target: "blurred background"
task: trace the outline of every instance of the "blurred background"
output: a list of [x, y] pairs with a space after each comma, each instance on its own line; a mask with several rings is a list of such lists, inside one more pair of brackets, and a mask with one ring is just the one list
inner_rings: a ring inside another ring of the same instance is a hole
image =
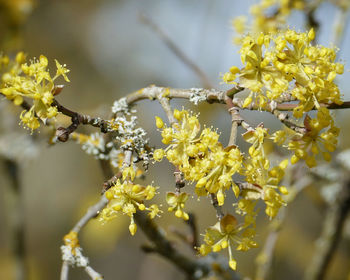
[[[231, 43], [234, 35], [230, 22], [234, 17], [247, 14], [254, 1], [166, 0], [159, 1], [77, 0], [0, 0], [0, 39], [2, 52], [12, 54], [21, 49], [31, 57], [47, 56], [53, 67], [55, 58], [70, 69], [69, 77], [71, 81], [57, 98], [61, 104], [79, 112], [107, 117], [115, 100], [129, 93], [151, 84], [178, 88], [203, 87], [202, 83], [198, 76], [175, 55], [149, 26], [140, 20], [140, 13], [144, 14], [166, 33], [185, 54], [201, 68], [216, 89], [229, 89], [220, 81], [220, 74], [225, 72], [233, 65], [241, 66], [237, 47]], [[28, 137], [30, 133], [18, 127], [18, 111], [1, 99], [0, 106], [0, 149], [2, 157], [0, 173], [0, 279], [15, 279], [13, 247], [18, 237], [11, 229], [22, 221], [24, 225], [24, 248], [28, 279], [58, 279], [61, 266], [61, 251], [62, 238], [85, 212], [88, 207], [98, 201], [103, 182], [103, 178], [97, 161], [80, 149], [79, 145], [70, 142], [49, 147], [44, 132]], [[147, 242], [140, 230], [133, 238], [128, 231], [128, 218], [122, 216], [105, 225], [92, 220], [80, 234], [81, 245], [92, 266], [107, 279], [184, 279], [183, 275], [170, 264], [156, 255], [144, 254], [139, 247]], [[314, 243], [320, 233], [324, 216], [324, 207], [317, 197], [318, 191], [311, 185], [290, 204], [276, 247], [276, 252], [269, 279], [298, 279], [303, 275], [314, 249]], [[177, 101], [171, 104], [179, 108], [184, 106], [195, 111], [201, 111], [200, 120], [208, 126], [213, 125], [221, 132], [221, 142], [227, 144], [230, 127], [230, 118], [223, 106], [202, 104], [196, 107]], [[349, 221], [345, 228], [345, 236], [338, 249], [328, 274], [329, 279], [345, 279], [349, 273], [350, 227]], [[154, 115], [166, 117], [156, 102], [146, 101], [137, 106], [140, 123], [148, 132], [152, 145], [161, 145], [159, 133], [155, 130]], [[161, 194], [173, 189], [173, 167], [165, 161], [150, 168], [145, 180], [161, 187]], [[337, 14], [337, 7], [326, 1], [315, 14], [321, 24], [319, 42], [328, 46], [332, 35], [332, 24]], [[215, 224], [215, 214], [208, 200], [202, 198], [199, 204], [195, 198], [186, 206], [196, 214], [198, 225], [201, 234], [209, 226]], [[246, 253], [235, 253], [241, 274], [253, 278], [255, 271], [255, 259], [261, 249], [254, 249]], [[169, 224], [184, 232], [189, 231], [185, 224], [165, 211], [158, 222], [170, 231], [169, 236], [179, 247], [184, 247], [169, 228]], [[255, 125], [264, 120], [272, 129], [280, 127], [271, 115], [248, 113], [242, 114], [250, 123]], [[22, 190], [20, 197], [16, 196], [8, 169], [14, 170], [10, 160], [18, 161], [18, 184]], [[268, 233], [268, 219], [262, 214], [258, 222], [258, 240], [262, 245]], [[349, 61], [349, 52], [343, 51], [350, 47], [350, 31], [346, 28], [339, 54], [343, 62]], [[339, 82], [345, 100], [350, 100], [348, 65]], [[304, 15], [300, 12], [294, 12], [289, 23], [298, 30], [304, 30]], [[339, 127], [347, 128], [350, 111], [336, 112]], [[340, 150], [350, 148], [348, 128], [341, 131]], [[70, 279], [88, 279], [87, 275], [80, 269], [70, 269]], [[165, 194], [157, 198], [166, 208]], [[63, 117], [58, 121], [69, 123]]]

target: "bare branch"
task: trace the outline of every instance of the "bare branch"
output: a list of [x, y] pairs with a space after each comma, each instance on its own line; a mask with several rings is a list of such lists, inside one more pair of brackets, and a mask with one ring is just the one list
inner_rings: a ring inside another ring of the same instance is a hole
[[[86, 213], [76, 224], [72, 229], [70, 232], [74, 232], [74, 233], [78, 234], [80, 231], [91, 219], [96, 217], [101, 210], [107, 205], [108, 201], [108, 200], [103, 194], [99, 202], [89, 208]], [[103, 279], [103, 277], [98, 273], [94, 270], [88, 265], [88, 264], [84, 266], [85, 270], [92, 279]], [[61, 274], [61, 280], [67, 280], [68, 278], [69, 266], [68, 261], [64, 260], [62, 265]]]
[[141, 21], [150, 27], [159, 37], [170, 50], [187, 66], [199, 77], [202, 83], [205, 88], [213, 88], [213, 87], [209, 79], [205, 73], [201, 70], [199, 66], [194, 63], [172, 40], [170, 38], [161, 28], [148, 17], [144, 14], [141, 13], [139, 17]]

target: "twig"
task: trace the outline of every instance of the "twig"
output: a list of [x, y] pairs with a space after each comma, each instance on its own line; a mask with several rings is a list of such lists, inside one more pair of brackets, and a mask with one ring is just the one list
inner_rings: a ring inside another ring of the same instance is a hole
[[[257, 266], [255, 280], [262, 280], [267, 279], [267, 276], [270, 269], [274, 253], [275, 246], [278, 239], [282, 221], [281, 221], [277, 224], [279, 225], [274, 225], [273, 230], [271, 230], [266, 239], [265, 242], [264, 246], [258, 256], [256, 262], [257, 262]], [[285, 213], [282, 214], [284, 215], [279, 215], [279, 219], [280, 218], [284, 220]], [[282, 211], [286, 209], [284, 209], [279, 210]]]
[[223, 207], [219, 206], [216, 194], [214, 193], [210, 193], [211, 198], [211, 202], [216, 211], [216, 215], [219, 220], [221, 220], [224, 216], [224, 212], [223, 214], [222, 208]]
[[344, 39], [344, 30], [345, 30], [348, 23], [350, 13], [349, 12], [348, 8], [344, 7], [340, 7], [342, 8], [339, 8], [337, 13], [334, 19], [333, 30], [332, 34], [333, 38], [331, 40], [334, 46], [340, 47], [341, 46]]
[[231, 115], [231, 120], [232, 122], [230, 136], [228, 144], [228, 146], [231, 146], [236, 144], [237, 132], [238, 126], [242, 124], [243, 119], [239, 113], [239, 108], [232, 103], [232, 99], [227, 97], [226, 102], [229, 108], [228, 110]]
[[[270, 270], [273, 260], [275, 248], [276, 243], [278, 239], [280, 231], [285, 221], [287, 214], [287, 208], [281, 208], [278, 218], [274, 220], [270, 227], [270, 231], [267, 237], [264, 245], [256, 260], [257, 264], [256, 271], [255, 280], [261, 280], [268, 279], [268, 274]], [[289, 183], [288, 185], [294, 185], [294, 186], [289, 195], [286, 202], [288, 203], [292, 202], [299, 193], [312, 182], [312, 179], [304, 174], [299, 174], [305, 172], [299, 168], [296, 171], [295, 168], [289, 172], [290, 176]]]
[[[170, 105], [169, 99], [166, 97], [162, 97], [161, 94], [158, 97], [158, 99], [162, 107], [166, 114], [170, 124], [170, 126], [174, 125], [177, 122], [174, 116], [171, 108]], [[178, 194], [180, 193], [180, 189], [184, 187], [185, 185], [185, 181], [184, 181], [182, 172], [180, 171], [178, 167], [176, 167], [174, 172], [175, 180], [175, 185], [176, 193]]]
[[165, 97], [159, 96], [158, 97], [159, 103], [160, 103], [163, 109], [166, 114], [171, 126], [177, 122], [175, 118], [171, 109], [169, 99]]
[[12, 241], [11, 243], [15, 260], [15, 280], [23, 280], [27, 278], [26, 260], [25, 239], [25, 232], [23, 214], [24, 214], [23, 207], [23, 194], [19, 176], [19, 166], [17, 162], [13, 160], [7, 159], [3, 159], [4, 164], [6, 168], [7, 174], [10, 180], [11, 190], [13, 196], [13, 200], [9, 206], [10, 208], [7, 212], [12, 214], [14, 219], [11, 220], [11, 231]]
[[197, 252], [198, 244], [198, 230], [196, 221], [196, 217], [193, 213], [189, 213], [189, 218], [186, 222], [189, 226], [191, 230], [191, 248], [195, 250], [195, 252]]
[[[114, 185], [117, 181], [119, 179], [122, 177], [122, 173], [120, 172], [116, 173], [118, 174], [113, 175], [110, 179], [105, 182], [104, 181], [102, 192], [103, 193], [105, 192]], [[101, 166], [102, 170], [105, 170], [104, 165], [103, 167], [101, 163]], [[105, 161], [103, 161], [107, 163], [105, 164], [109, 164], [109, 162]], [[109, 176], [104, 176], [107, 177]]]
[[80, 232], [80, 231], [87, 223], [89, 221], [93, 218], [95, 218], [102, 209], [107, 205], [108, 201], [108, 199], [103, 195], [99, 201], [94, 205], [89, 208], [86, 213], [76, 224], [72, 229], [71, 231], [78, 233]]
[[[101, 198], [101, 199], [94, 205], [89, 208], [86, 213], [76, 224], [72, 229], [70, 232], [74, 232], [78, 234], [83, 227], [93, 218], [95, 218], [102, 209], [107, 205], [108, 201], [108, 200], [103, 194]], [[68, 280], [69, 265], [67, 261], [63, 261], [61, 272], [61, 280]], [[88, 265], [86, 267], [85, 265], [85, 270], [89, 275], [90, 277], [94, 276], [95, 277], [91, 279], [103, 279], [101, 275], [94, 270]]]
[[193, 213], [189, 213], [189, 219], [185, 221], [185, 222], [189, 227], [191, 231], [191, 234], [187, 234], [181, 230], [176, 227], [170, 226], [169, 230], [176, 235], [189, 246], [193, 250], [195, 254], [198, 254], [198, 231], [196, 223], [195, 215]]
[[[159, 227], [144, 213], [138, 210], [134, 215], [135, 221], [148, 238], [155, 246], [150, 249], [149, 252], [156, 252], [162, 255], [181, 270], [187, 274], [191, 279], [199, 279], [210, 271], [210, 266], [202, 264], [189, 258], [182, 254], [177, 251], [171, 244], [164, 234], [165, 231]], [[111, 169], [110, 165], [104, 168]], [[104, 170], [104, 174], [108, 172]]]
[[212, 84], [211, 83], [205, 73], [201, 70], [199, 66], [194, 63], [181, 49], [177, 46], [163, 30], [148, 17], [144, 14], [141, 13], [139, 16], [141, 21], [150, 27], [159, 37], [172, 52], [187, 66], [199, 77], [202, 83], [205, 88], [213, 88]]
[[69, 270], [69, 265], [67, 261], [63, 261], [61, 269], [60, 280], [68, 280]]
[[280, 121], [286, 126], [291, 129], [298, 133], [303, 134], [307, 133], [307, 129], [304, 127], [300, 126], [296, 124], [292, 121], [289, 119], [289, 115], [285, 113], [280, 112], [277, 110], [273, 110], [273, 112], [272, 112], [277, 118]]
[[343, 183], [342, 189], [339, 193], [337, 198], [337, 202], [329, 206], [330, 207], [328, 211], [323, 225], [323, 229], [320, 238], [317, 240], [315, 252], [310, 267], [309, 265], [305, 275], [305, 279], [310, 280], [320, 280], [325, 279], [326, 273], [328, 269], [337, 247], [340, 241], [345, 221], [350, 209], [350, 181], [349, 179]]
[[199, 279], [204, 276], [209, 272], [210, 268], [179, 253], [166, 238], [163, 231], [151, 220], [142, 212], [138, 211], [134, 216], [136, 222], [148, 238], [154, 245], [153, 251], [161, 255], [170, 261], [181, 270], [187, 274], [191, 279]]
[[86, 115], [80, 114], [71, 110], [67, 108], [62, 105], [55, 99], [52, 103], [52, 106], [56, 106], [58, 111], [67, 116], [71, 117], [72, 124], [67, 128], [59, 127], [57, 130], [56, 135], [59, 141], [64, 142], [68, 140], [70, 134], [76, 130], [80, 124], [85, 125], [89, 125], [100, 128], [100, 129], [102, 133], [106, 133], [107, 131], [108, 125], [108, 121], [102, 119], [98, 117], [96, 118]]

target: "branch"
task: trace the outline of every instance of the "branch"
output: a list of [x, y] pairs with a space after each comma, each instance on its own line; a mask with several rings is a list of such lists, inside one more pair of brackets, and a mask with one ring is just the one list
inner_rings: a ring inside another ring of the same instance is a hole
[[337, 202], [330, 206], [329, 207], [323, 226], [323, 229], [320, 237], [317, 241], [316, 246], [316, 250], [312, 259], [311, 264], [306, 272], [305, 279], [310, 280], [320, 280], [325, 279], [327, 271], [329, 267], [337, 247], [340, 241], [345, 221], [350, 209], [350, 178], [347, 181], [343, 183], [342, 189], [339, 193], [337, 198]]
[[[99, 202], [89, 208], [86, 213], [76, 224], [72, 229], [70, 232], [74, 232], [74, 233], [78, 234], [83, 227], [93, 218], [95, 218], [102, 209], [107, 205], [108, 201], [108, 200], [103, 194]], [[92, 267], [87, 264], [84, 267], [85, 270], [92, 279], [103, 279], [102, 275], [101, 275], [95, 271]], [[64, 260], [62, 266], [60, 279], [63, 280], [68, 280], [69, 264], [67, 260]]]
[[10, 222], [11, 242], [11, 248], [13, 252], [15, 263], [14, 261], [15, 275], [16, 275], [15, 279], [20, 280], [26, 279], [27, 272], [26, 261], [25, 234], [25, 226], [23, 218], [24, 209], [23, 208], [23, 195], [22, 186], [20, 180], [19, 168], [20, 168], [19, 164], [14, 160], [3, 158], [1, 158], [4, 164], [5, 169], [9, 179], [10, 187], [8, 190], [11, 194], [11, 200], [5, 201], [5, 203], [8, 208], [6, 212], [11, 217]]
[[[257, 265], [256, 269], [255, 280], [261, 280], [268, 279], [270, 269], [273, 261], [275, 248], [282, 227], [286, 220], [288, 208], [283, 207], [280, 211], [278, 218], [273, 220], [270, 226], [270, 231], [267, 237], [264, 245], [256, 260]], [[305, 170], [297, 166], [289, 171], [290, 178], [286, 184], [292, 186], [293, 184], [293, 187], [290, 192], [285, 201], [289, 204], [295, 199], [297, 195], [313, 181], [311, 177], [305, 175]]]
[[102, 119], [98, 117], [96, 118], [86, 115], [75, 112], [67, 108], [62, 105], [55, 99], [52, 103], [52, 106], [56, 106], [58, 111], [67, 116], [71, 118], [72, 124], [67, 128], [59, 127], [57, 130], [56, 135], [59, 141], [64, 142], [68, 140], [70, 134], [76, 130], [80, 124], [85, 125], [89, 125], [100, 128], [100, 129], [102, 133], [107, 133], [108, 121]]
[[[138, 211], [134, 216], [136, 222], [140, 227], [149, 240], [151, 240], [154, 245], [155, 246], [153, 250], [164, 257], [170, 261], [181, 270], [187, 274], [192, 279], [199, 279], [208, 273], [210, 269], [209, 267], [205, 265], [191, 259], [179, 253], [166, 238], [163, 231], [151, 220], [142, 212]], [[200, 277], [195, 277], [197, 275]]]
[[169, 99], [167, 97], [163, 97], [160, 95], [156, 98], [158, 98], [159, 102], [161, 105], [163, 109], [166, 114], [169, 121], [170, 125], [171, 126], [177, 122], [174, 116], [171, 108], [170, 105]]
[[[159, 94], [167, 92], [166, 97], [170, 99], [176, 98], [183, 99], [190, 99], [194, 95], [198, 94], [202, 96], [205, 101], [209, 103], [215, 103], [226, 104], [227, 100], [231, 94], [232, 90], [237, 90], [237, 88], [234, 88], [227, 91], [223, 91], [214, 89], [190, 88], [191, 89], [177, 89], [173, 88], [159, 87], [152, 85], [126, 95], [126, 101], [128, 105], [132, 105], [142, 100], [148, 99], [149, 100], [153, 100], [157, 98]], [[251, 110], [268, 111], [272, 109], [265, 110], [260, 108], [255, 102], [252, 102], [251, 105], [246, 108], [243, 108], [243, 101], [239, 98], [232, 98], [232, 105], [245, 110]], [[340, 105], [333, 103], [328, 104], [320, 103], [320, 107], [325, 107], [329, 109], [350, 109], [350, 101], [345, 101]], [[291, 111], [299, 105], [295, 103], [278, 103], [275, 108], [279, 111]], [[240, 91], [244, 89], [238, 87]], [[316, 110], [315, 106], [312, 110]]]
[[[143, 212], [137, 211], [134, 215], [135, 221], [148, 238], [155, 246], [152, 251], [156, 252], [163, 256], [188, 275], [192, 279], [198, 279], [208, 273], [210, 269], [210, 266], [202, 264], [189, 258], [177, 251], [166, 237], [164, 233], [165, 231], [159, 227]], [[112, 172], [109, 164], [103, 167], [111, 170], [107, 173], [104, 169], [104, 174]], [[195, 277], [196, 274], [199, 277]]]
[[86, 213], [76, 224], [72, 229], [71, 231], [79, 233], [82, 228], [93, 218], [95, 218], [102, 209], [107, 205], [108, 201], [108, 199], [103, 195], [99, 201], [94, 205], [89, 208]]
[[228, 146], [231, 146], [236, 144], [237, 132], [238, 127], [243, 121], [243, 119], [239, 113], [239, 107], [235, 106], [232, 102], [232, 99], [227, 97], [226, 102], [228, 106], [228, 110], [231, 115], [231, 120], [232, 122], [230, 136], [228, 144]]
[[216, 194], [214, 193], [210, 193], [211, 198], [211, 202], [216, 211], [216, 215], [219, 220], [221, 220], [224, 216], [224, 212], [223, 214], [222, 208], [223, 207], [219, 206]]
[[141, 13], [139, 16], [141, 21], [150, 27], [159, 37], [170, 50], [187, 66], [199, 77], [202, 83], [205, 88], [213, 88], [213, 87], [209, 79], [203, 71], [201, 70], [199, 66], [194, 63], [183, 51], [175, 44], [165, 32], [148, 17], [144, 14]]
[[220, 103], [225, 104], [226, 96], [227, 92], [213, 89], [192, 88], [190, 89], [177, 89], [161, 87], [153, 86], [149, 86], [129, 94], [126, 97], [126, 101], [128, 105], [132, 105], [137, 102], [143, 100], [147, 99], [152, 100], [156, 99], [159, 95], [159, 94], [167, 92], [166, 97], [170, 99], [176, 98], [185, 99], [190, 99], [195, 95], [199, 95], [203, 96], [203, 99], [210, 103]]

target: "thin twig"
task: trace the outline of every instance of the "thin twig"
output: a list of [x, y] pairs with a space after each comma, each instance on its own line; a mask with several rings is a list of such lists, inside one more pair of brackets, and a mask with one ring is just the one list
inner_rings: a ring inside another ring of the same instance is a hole
[[88, 209], [86, 213], [76, 224], [72, 229], [71, 231], [78, 233], [79, 233], [82, 228], [93, 218], [95, 218], [102, 209], [107, 205], [108, 201], [108, 199], [103, 195], [99, 201]]
[[292, 121], [290, 119], [289, 115], [285, 113], [280, 112], [277, 110], [273, 110], [273, 112], [272, 112], [277, 118], [280, 121], [286, 126], [291, 129], [298, 133], [303, 134], [307, 133], [307, 129], [304, 127], [298, 125]]
[[197, 250], [199, 244], [198, 243], [198, 230], [196, 221], [196, 217], [193, 213], [189, 213], [189, 218], [186, 222], [189, 226], [191, 230], [191, 248], [195, 250], [195, 252], [199, 252]]
[[228, 144], [228, 146], [231, 146], [236, 144], [238, 126], [242, 124], [243, 119], [239, 113], [239, 108], [232, 103], [232, 99], [227, 97], [226, 102], [229, 108], [228, 110], [231, 115], [231, 123], [232, 121], [230, 136]]
[[171, 126], [177, 122], [174, 116], [171, 108], [170, 105], [169, 99], [166, 97], [158, 96], [159, 103], [160, 103], [163, 109], [166, 114]]
[[[163, 109], [166, 114], [170, 124], [170, 126], [173, 126], [177, 121], [174, 116], [170, 104], [169, 99], [166, 97], [162, 97], [161, 93], [158, 97], [159, 102], [161, 105]], [[180, 189], [184, 187], [185, 187], [185, 181], [184, 181], [182, 172], [179, 169], [179, 167], [176, 167], [174, 172], [175, 180], [175, 186], [176, 194], [180, 194]]]
[[[101, 210], [107, 205], [108, 201], [108, 200], [103, 194], [101, 198], [95, 205], [94, 205], [89, 208], [86, 213], [75, 225], [70, 232], [74, 232], [78, 234], [81, 230], [91, 219], [96, 217]], [[65, 261], [64, 260], [62, 265], [61, 272], [61, 280], [67, 280], [68, 278], [69, 266], [67, 262]], [[103, 279], [102, 275], [101, 275], [94, 270], [88, 265], [84, 268], [89, 275], [90, 276], [92, 275], [96, 278], [91, 278], [94, 279]]]
[[150, 27], [159, 37], [170, 50], [187, 66], [199, 77], [202, 83], [205, 88], [213, 88], [213, 87], [209, 79], [205, 73], [201, 70], [199, 66], [194, 63], [172, 40], [170, 38], [161, 28], [148, 17], [144, 14], [141, 13], [139, 17], [141, 21]]
[[346, 30], [346, 27], [348, 23], [350, 13], [348, 8], [344, 7], [340, 7], [342, 8], [338, 8], [338, 12], [334, 18], [333, 28], [332, 37], [331, 41], [333, 45], [338, 47], [340, 48], [343, 42], [344, 38], [344, 30]]
[[61, 269], [60, 280], [68, 280], [69, 270], [69, 265], [67, 261], [63, 261]]
[[[270, 226], [270, 231], [267, 237], [264, 245], [256, 260], [257, 264], [255, 278], [255, 280], [263, 280], [268, 279], [268, 275], [273, 261], [275, 248], [281, 229], [286, 220], [287, 214], [287, 208], [282, 208], [279, 214], [278, 219], [273, 220], [273, 222]], [[288, 173], [290, 178], [287, 185], [293, 185], [293, 187], [290, 191], [290, 193], [286, 200], [287, 203], [290, 204], [302, 190], [310, 184], [312, 180], [309, 176], [305, 176], [303, 169], [296, 167], [297, 169], [294, 168]]]
[[211, 202], [213, 206], [216, 211], [216, 215], [219, 220], [221, 220], [224, 216], [224, 212], [223, 214], [222, 208], [223, 207], [219, 206], [216, 194], [214, 193], [210, 193], [211, 198]]
[[75, 112], [67, 108], [62, 105], [55, 99], [52, 103], [52, 107], [53, 106], [57, 107], [58, 112], [60, 112], [65, 115], [71, 117], [72, 124], [68, 127], [67, 128], [61, 127], [58, 128], [56, 134], [58, 140], [62, 142], [66, 142], [68, 139], [70, 134], [76, 130], [80, 124], [85, 125], [89, 125], [100, 128], [100, 129], [102, 133], [106, 133], [107, 131], [108, 125], [108, 121], [102, 119], [98, 117], [96, 118], [86, 115]]
[[22, 186], [20, 181], [19, 170], [20, 166], [16, 161], [8, 159], [3, 159], [4, 164], [6, 168], [7, 174], [9, 178], [11, 189], [9, 190], [12, 194], [13, 199], [7, 213], [12, 214], [13, 218], [10, 222], [11, 222], [11, 231], [12, 241], [11, 243], [13, 251], [15, 262], [15, 280], [23, 280], [27, 278], [26, 259], [25, 240], [25, 236], [23, 203], [23, 195]]
[[[204, 276], [209, 272], [210, 268], [207, 266], [189, 258], [182, 254], [180, 254], [166, 238], [163, 231], [151, 220], [143, 212], [138, 211], [134, 215], [135, 220], [150, 241], [151, 240], [154, 245], [153, 250], [167, 259], [193, 279], [199, 279]], [[194, 276], [199, 275], [196, 277]]]
[[[144, 213], [138, 210], [134, 215], [135, 221], [148, 238], [155, 246], [150, 252], [156, 252], [163, 256], [188, 275], [192, 279], [198, 279], [204, 275], [206, 275], [210, 269], [210, 267], [202, 264], [187, 257], [176, 250], [172, 245], [165, 235], [165, 231], [158, 226]], [[111, 169], [110, 165], [103, 168]], [[104, 174], [108, 172], [104, 170]], [[111, 171], [107, 173], [110, 173], [113, 171]], [[193, 276], [197, 275], [197, 277]]]

